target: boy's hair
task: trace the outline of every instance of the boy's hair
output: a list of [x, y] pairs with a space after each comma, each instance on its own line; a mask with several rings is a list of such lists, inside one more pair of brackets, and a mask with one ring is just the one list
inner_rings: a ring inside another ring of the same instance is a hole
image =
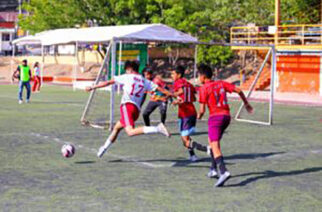
[[132, 71], [139, 72], [139, 62], [137, 61], [126, 61], [124, 65], [124, 69], [126, 70], [127, 68], [131, 68], [134, 70]]
[[27, 63], [27, 59], [25, 59], [21, 62], [26, 63]]
[[146, 72], [152, 74], [153, 72], [153, 71], [150, 67], [146, 67], [142, 70], [142, 74], [145, 74]]
[[185, 72], [185, 68], [183, 66], [179, 65], [179, 67], [178, 65], [174, 71], [176, 72], [176, 73], [181, 75], [181, 77], [183, 77]]
[[201, 64], [198, 68], [199, 74], [204, 76], [209, 79], [211, 79], [213, 75], [213, 72], [210, 66], [203, 64]]
[[131, 63], [133, 62], [130, 61], [126, 61], [124, 65], [124, 70], [125, 70], [130, 67], [131, 67]]

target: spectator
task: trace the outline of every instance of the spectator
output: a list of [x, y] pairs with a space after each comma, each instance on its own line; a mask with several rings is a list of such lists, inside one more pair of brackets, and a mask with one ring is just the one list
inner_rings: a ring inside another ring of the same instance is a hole
[[34, 65], [34, 74], [33, 72], [34, 78], [34, 83], [32, 88], [32, 92], [38, 92], [36, 93], [40, 92], [41, 80], [40, 75], [40, 71], [39, 64], [37, 61]]
[[19, 97], [18, 95], [19, 100], [19, 104], [22, 104], [23, 102], [22, 93], [23, 95], [23, 87], [26, 87], [27, 93], [26, 99], [26, 103], [29, 103], [30, 99], [31, 88], [30, 87], [31, 72], [30, 68], [27, 63], [27, 59], [23, 60], [22, 65], [19, 65], [16, 70], [13, 74], [12, 78], [14, 81], [14, 77], [15, 78], [19, 80]]

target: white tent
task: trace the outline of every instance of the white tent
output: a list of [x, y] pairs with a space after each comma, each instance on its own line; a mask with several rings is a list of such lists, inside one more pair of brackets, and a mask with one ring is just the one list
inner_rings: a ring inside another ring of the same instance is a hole
[[145, 24], [141, 25], [134, 25], [112, 26], [97, 27], [85, 28], [75, 29], [77, 28], [71, 28], [51, 30], [38, 33], [34, 36], [29, 36], [22, 38], [17, 39], [13, 41], [13, 45], [17, 45], [40, 44], [44, 46], [64, 44], [79, 43], [107, 43], [112, 40], [116, 41], [129, 42], [136, 42], [140, 41], [145, 42], [163, 42], [188, 43], [196, 43], [198, 42], [197, 38], [191, 36], [167, 26], [162, 24]]
[[[97, 83], [100, 74], [104, 69], [108, 67], [107, 64], [109, 60], [109, 54], [112, 58], [111, 67], [112, 76], [115, 76], [116, 70], [116, 44], [119, 43], [122, 47], [122, 43], [143, 42], [174, 43], [188, 43], [197, 45], [198, 39], [188, 34], [184, 33], [162, 24], [144, 24], [142, 25], [105, 26], [103, 27], [79, 28], [81, 29], [71, 28], [51, 30], [42, 32], [35, 35], [17, 39], [13, 41], [13, 45], [30, 45], [34, 44], [42, 46], [42, 66], [41, 70], [43, 70], [44, 64], [44, 46], [70, 44], [74, 44], [77, 50], [77, 45], [81, 43], [96, 43], [109, 44], [108, 51], [106, 54], [97, 79], [95, 83]], [[111, 123], [113, 123], [114, 97], [115, 90], [113, 87], [110, 98], [111, 118]], [[75, 51], [74, 84], [75, 85], [76, 80], [77, 52]], [[92, 92], [86, 106], [86, 109], [91, 101], [94, 93]], [[196, 75], [196, 57], [195, 60], [195, 65], [194, 67]], [[85, 115], [84, 111], [83, 118]], [[13, 56], [14, 58], [14, 51]]]

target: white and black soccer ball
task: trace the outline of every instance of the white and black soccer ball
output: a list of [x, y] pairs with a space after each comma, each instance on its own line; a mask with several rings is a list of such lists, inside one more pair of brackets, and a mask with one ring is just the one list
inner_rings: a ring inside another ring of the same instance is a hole
[[72, 157], [75, 153], [75, 148], [73, 144], [64, 144], [61, 149], [62, 156], [66, 158], [68, 158]]

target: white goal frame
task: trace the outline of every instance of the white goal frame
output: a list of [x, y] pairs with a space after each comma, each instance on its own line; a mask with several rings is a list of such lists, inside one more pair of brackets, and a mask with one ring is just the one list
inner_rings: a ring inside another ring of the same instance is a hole
[[[272, 57], [271, 74], [270, 94], [269, 105], [269, 116], [267, 122], [247, 119], [239, 117], [244, 106], [242, 102], [235, 116], [235, 120], [250, 123], [264, 125], [273, 125], [273, 116], [274, 94], [274, 88], [276, 69], [276, 50], [274, 45], [267, 45], [245, 44], [232, 44], [209, 42], [207, 43], [203, 42], [199, 42], [194, 45], [196, 46], [199, 45], [219, 46], [242, 47], [250, 47], [250, 49], [267, 49], [268, 51], [264, 61], [261, 66], [251, 86], [249, 91], [246, 95], [246, 98], [249, 99], [253, 91], [261, 73], [270, 56]], [[94, 84], [98, 84], [98, 83], [102, 74], [105, 68], [108, 74], [110, 70], [111, 72], [111, 76], [113, 79], [116, 74], [116, 46], [118, 42], [125, 42], [121, 40], [112, 39], [110, 42], [100, 69]], [[112, 130], [115, 122], [114, 112], [115, 110], [115, 94], [118, 90], [116, 85], [112, 85], [110, 92], [109, 122], [109, 130]], [[89, 125], [95, 128], [106, 128], [99, 125], [91, 124], [86, 122], [85, 118], [88, 112], [90, 105], [95, 94], [95, 90], [91, 91], [91, 92], [81, 118], [81, 122], [86, 125]], [[197, 69], [195, 63], [194, 68], [194, 77], [196, 82]], [[197, 52], [197, 48], [195, 48], [195, 62], [196, 64]], [[111, 71], [109, 68], [109, 60], [111, 54]], [[132, 43], [130, 40], [125, 43]], [[132, 42], [137, 42], [136, 40]]]

